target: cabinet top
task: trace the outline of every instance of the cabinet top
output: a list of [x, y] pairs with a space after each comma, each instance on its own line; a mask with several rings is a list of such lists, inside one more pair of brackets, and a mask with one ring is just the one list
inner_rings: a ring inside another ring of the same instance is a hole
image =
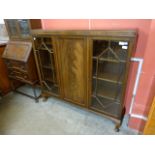
[[32, 36], [39, 35], [67, 35], [82, 36], [110, 36], [125, 37], [135, 37], [137, 35], [137, 31], [136, 29], [126, 30], [47, 30], [35, 29], [37, 30], [32, 30], [31, 32]]

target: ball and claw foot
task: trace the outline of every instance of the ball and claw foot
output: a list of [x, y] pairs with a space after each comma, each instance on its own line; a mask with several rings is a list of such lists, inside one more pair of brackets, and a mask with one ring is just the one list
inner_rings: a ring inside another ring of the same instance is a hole
[[115, 132], [119, 132], [121, 130], [119, 128], [115, 128]]
[[116, 124], [115, 128], [115, 132], [119, 132], [120, 130], [120, 124]]

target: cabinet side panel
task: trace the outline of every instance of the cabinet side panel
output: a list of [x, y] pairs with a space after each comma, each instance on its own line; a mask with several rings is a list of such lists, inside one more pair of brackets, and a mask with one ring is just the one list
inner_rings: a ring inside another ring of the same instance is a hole
[[41, 20], [39, 19], [31, 19], [29, 20], [30, 24], [30, 29], [38, 29], [42, 28]]
[[0, 46], [0, 89], [1, 89], [3, 94], [4, 94], [8, 93], [11, 89], [10, 82], [8, 77], [7, 68], [2, 58], [2, 56], [5, 46]]

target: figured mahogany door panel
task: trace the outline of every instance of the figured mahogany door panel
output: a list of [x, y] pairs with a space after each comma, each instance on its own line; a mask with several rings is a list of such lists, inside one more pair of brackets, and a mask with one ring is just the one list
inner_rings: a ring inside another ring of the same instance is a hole
[[87, 54], [86, 47], [86, 43], [84, 38], [59, 38], [58, 45], [59, 43], [59, 49], [61, 68], [60, 72], [63, 85], [63, 98], [67, 100], [83, 106], [86, 106], [86, 84], [87, 80], [86, 75], [86, 64]]

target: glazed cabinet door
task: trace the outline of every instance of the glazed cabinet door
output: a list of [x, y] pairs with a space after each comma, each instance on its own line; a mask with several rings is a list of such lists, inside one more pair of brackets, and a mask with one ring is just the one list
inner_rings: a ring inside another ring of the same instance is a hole
[[120, 119], [123, 109], [123, 103], [126, 84], [130, 57], [131, 53], [131, 51], [133, 48], [133, 41], [129, 41], [131, 40], [127, 38], [116, 38], [110, 37], [108, 38], [104, 37], [102, 38], [93, 38], [90, 40], [91, 48], [91, 56], [90, 65], [91, 76], [90, 74], [91, 79], [90, 98], [89, 108], [93, 110], [104, 114], [117, 119]]
[[57, 40], [59, 50], [59, 54], [60, 74], [62, 83], [63, 91], [63, 98], [68, 101], [70, 101], [77, 104], [82, 106], [86, 106], [86, 102], [87, 84], [87, 56], [86, 39], [83, 37], [78, 38], [74, 37], [59, 37], [58, 42]]
[[60, 96], [59, 82], [58, 77], [57, 70], [57, 58], [56, 51], [53, 44], [53, 38], [46, 36], [34, 36], [34, 48], [35, 56], [37, 64], [39, 76], [42, 88], [43, 94], [47, 94], [48, 93], [54, 96]]

